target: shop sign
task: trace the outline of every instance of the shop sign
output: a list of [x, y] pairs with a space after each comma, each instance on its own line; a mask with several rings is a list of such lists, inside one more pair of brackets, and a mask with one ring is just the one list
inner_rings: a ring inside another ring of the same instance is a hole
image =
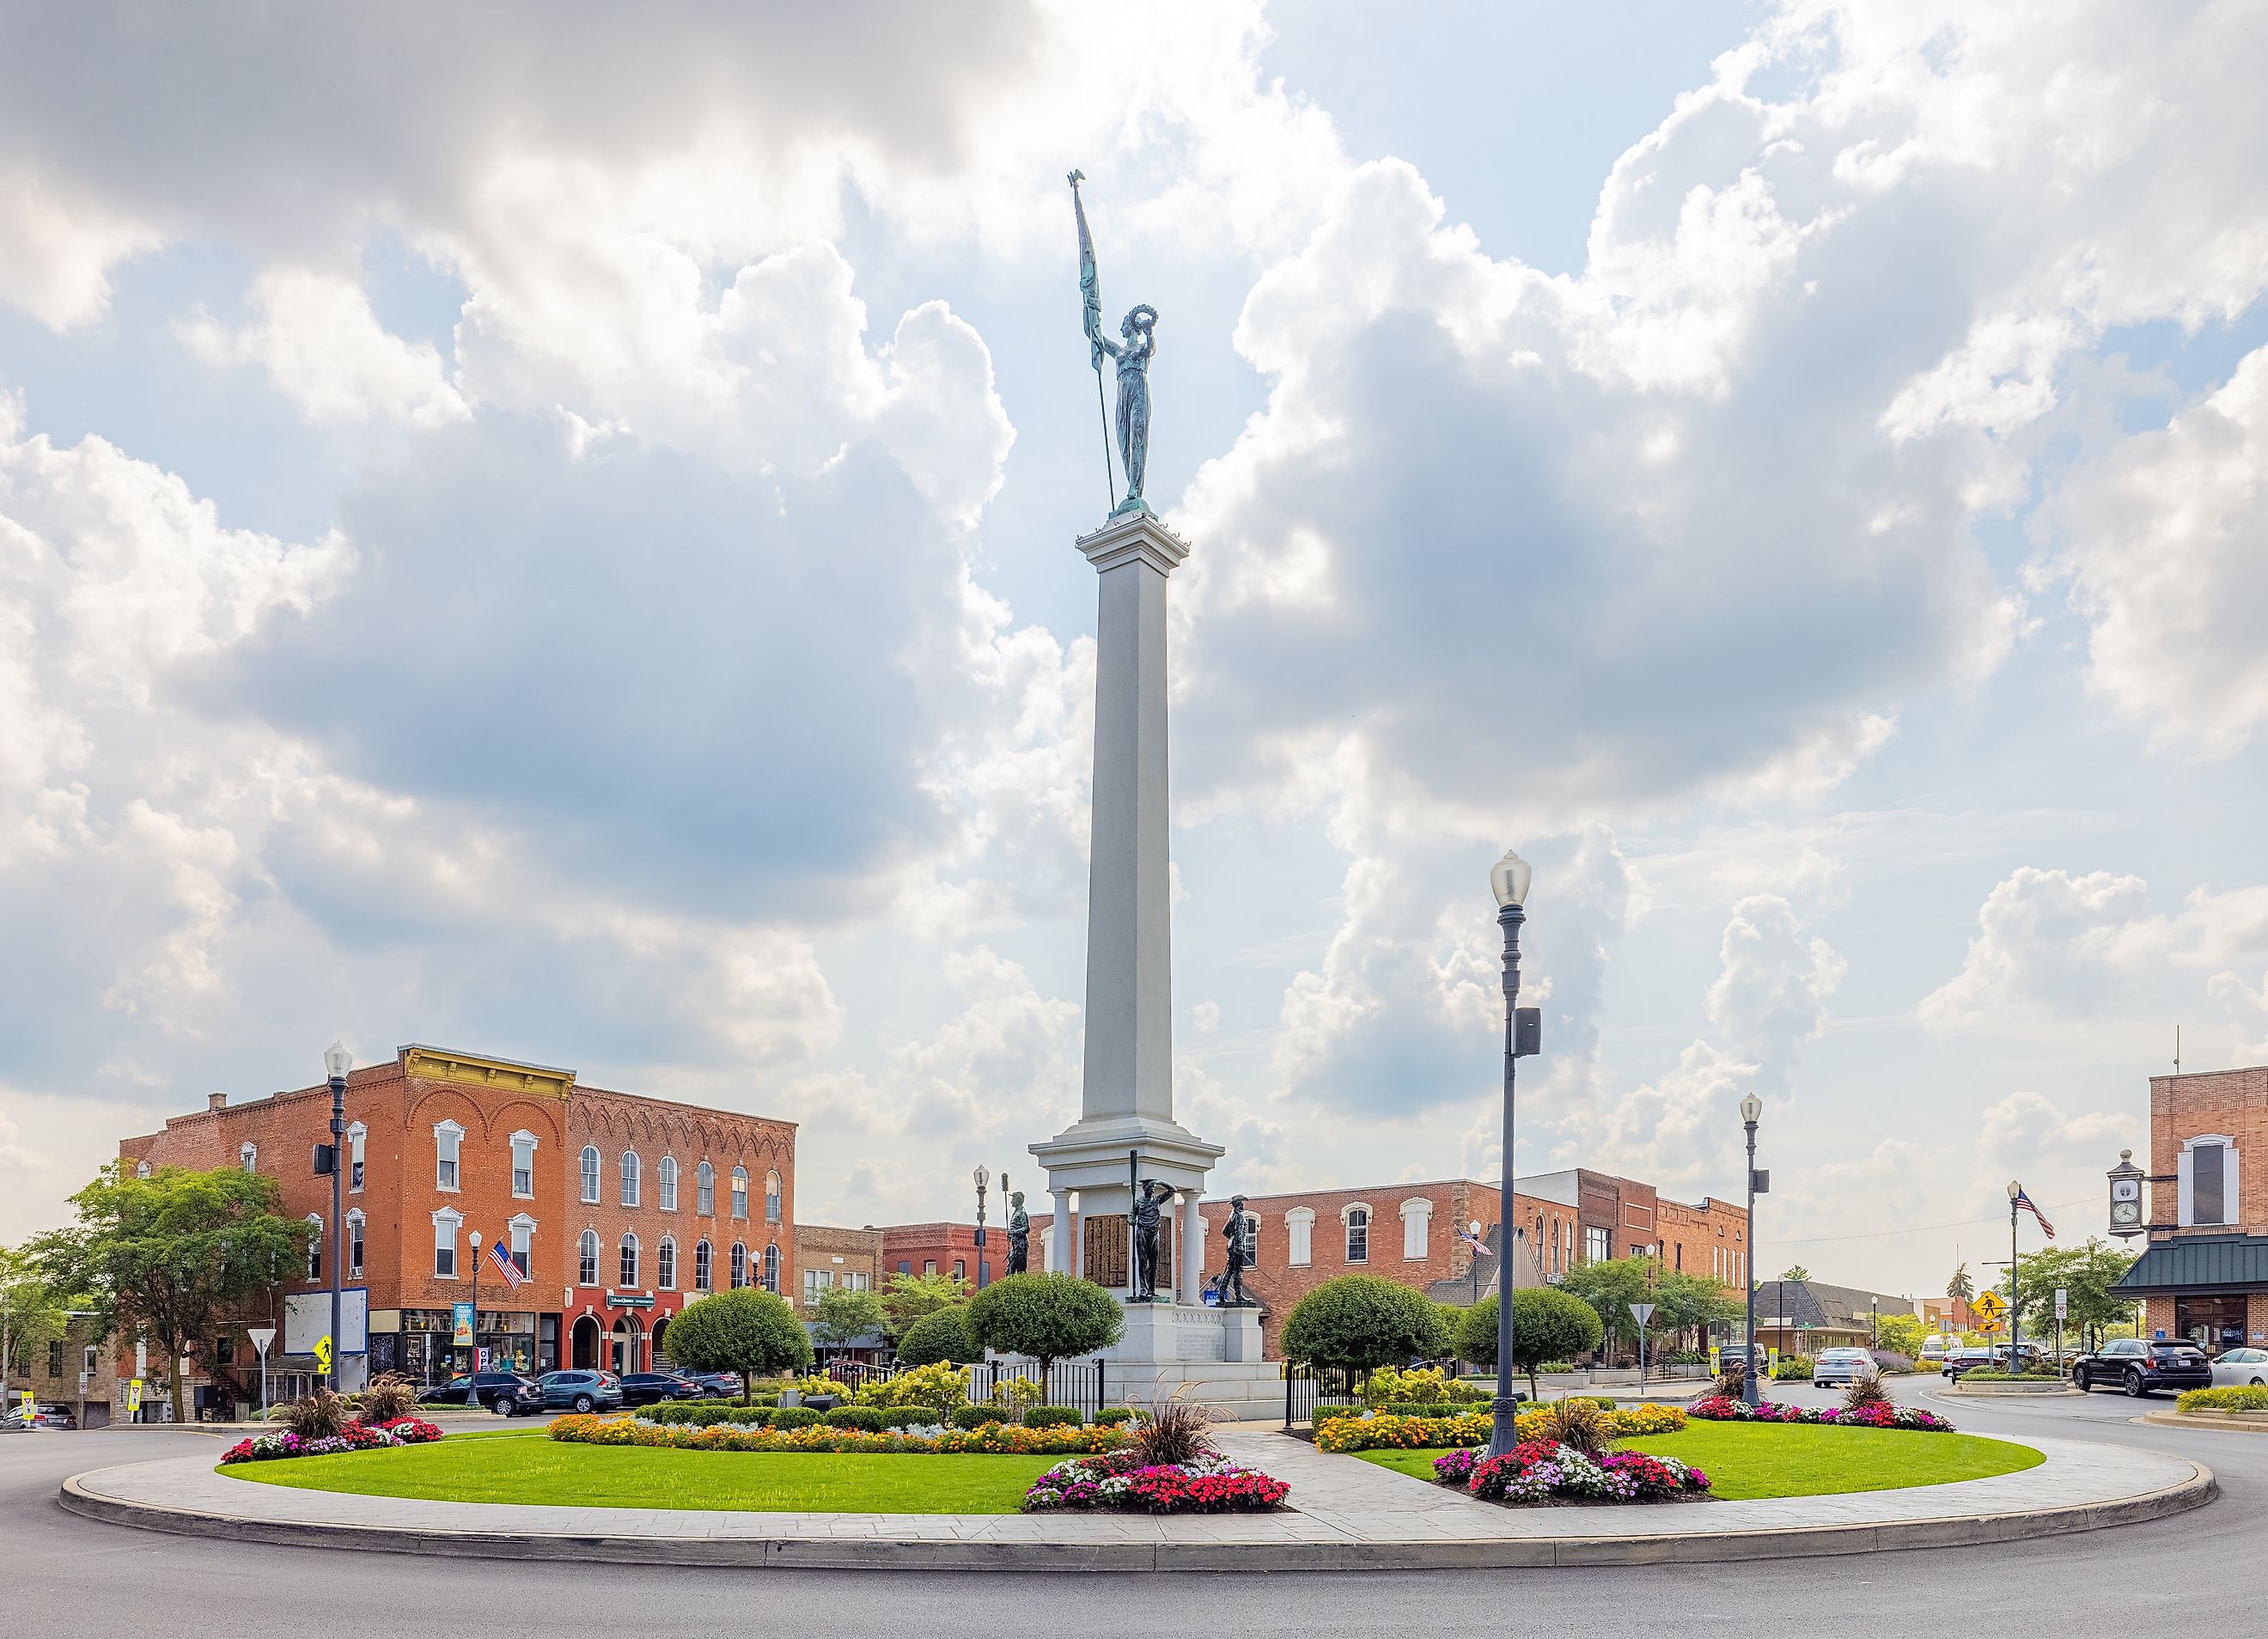
[[657, 1300], [651, 1293], [615, 1292], [610, 1290], [604, 1294], [607, 1305], [616, 1309], [652, 1309]]

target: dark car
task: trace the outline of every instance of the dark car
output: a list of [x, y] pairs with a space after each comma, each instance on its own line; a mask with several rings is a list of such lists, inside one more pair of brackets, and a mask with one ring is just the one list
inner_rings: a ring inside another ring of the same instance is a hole
[[2084, 1393], [2099, 1386], [2121, 1388], [2129, 1396], [2138, 1398], [2161, 1389], [2176, 1391], [2212, 1386], [2212, 1368], [2200, 1348], [2186, 1340], [2149, 1341], [2116, 1338], [2092, 1353], [2080, 1356], [2073, 1367], [2072, 1380]]
[[472, 1374], [458, 1374], [444, 1384], [427, 1390], [419, 1395], [420, 1405], [485, 1407], [501, 1415], [529, 1415], [544, 1407], [543, 1391], [531, 1379], [512, 1372], [484, 1371]]
[[701, 1390], [703, 1397], [739, 1399], [743, 1391], [742, 1380], [734, 1373], [686, 1373], [687, 1378]]
[[1957, 1346], [1945, 1351], [1940, 1368], [1940, 1376], [1955, 1380], [1970, 1370], [2003, 1367], [2006, 1358], [1991, 1349], [1980, 1346]]
[[708, 1391], [682, 1374], [668, 1372], [625, 1373], [618, 1381], [623, 1404], [630, 1406], [643, 1406], [672, 1400], [694, 1400], [706, 1397]]
[[586, 1413], [601, 1408], [620, 1408], [625, 1402], [621, 1383], [613, 1374], [588, 1369], [571, 1369], [547, 1373], [539, 1380], [543, 1404], [549, 1408]]

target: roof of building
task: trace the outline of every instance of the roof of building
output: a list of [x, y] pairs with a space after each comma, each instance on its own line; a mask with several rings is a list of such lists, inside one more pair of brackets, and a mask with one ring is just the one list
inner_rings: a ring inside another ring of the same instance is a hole
[[2268, 1236], [2233, 1235], [2183, 1238], [2154, 1242], [2111, 1290], [2114, 1295], [2131, 1296], [2252, 1286], [2268, 1286]]
[[1912, 1297], [1831, 1284], [1814, 1280], [1787, 1280], [1762, 1276], [1756, 1281], [1759, 1324], [1845, 1331], [1868, 1323], [1874, 1312], [1912, 1313]]
[[[1491, 1226], [1484, 1237], [1491, 1250], [1473, 1258], [1473, 1273], [1462, 1277], [1449, 1277], [1428, 1284], [1425, 1294], [1436, 1302], [1460, 1304], [1473, 1302], [1475, 1291], [1484, 1297], [1496, 1292], [1498, 1277], [1498, 1260], [1495, 1251], [1498, 1240], [1498, 1226]], [[1515, 1227], [1515, 1242], [1523, 1255], [1515, 1259], [1513, 1275], [1516, 1290], [1545, 1285], [1546, 1282], [1525, 1232]]]

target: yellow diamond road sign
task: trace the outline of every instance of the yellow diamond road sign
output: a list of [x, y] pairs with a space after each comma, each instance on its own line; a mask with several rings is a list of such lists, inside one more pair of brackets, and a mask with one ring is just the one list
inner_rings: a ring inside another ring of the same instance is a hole
[[1971, 1305], [1973, 1312], [1988, 1321], [1997, 1321], [2006, 1312], [2007, 1305], [1996, 1293], [1987, 1290], [1979, 1296]]

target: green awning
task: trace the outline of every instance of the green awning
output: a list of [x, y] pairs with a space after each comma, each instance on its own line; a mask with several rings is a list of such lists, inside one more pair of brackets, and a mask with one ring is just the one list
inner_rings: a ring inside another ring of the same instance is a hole
[[2126, 1297], [2268, 1287], [2268, 1235], [2180, 1238], [2153, 1242], [2122, 1279], [2110, 1289], [2113, 1296]]

